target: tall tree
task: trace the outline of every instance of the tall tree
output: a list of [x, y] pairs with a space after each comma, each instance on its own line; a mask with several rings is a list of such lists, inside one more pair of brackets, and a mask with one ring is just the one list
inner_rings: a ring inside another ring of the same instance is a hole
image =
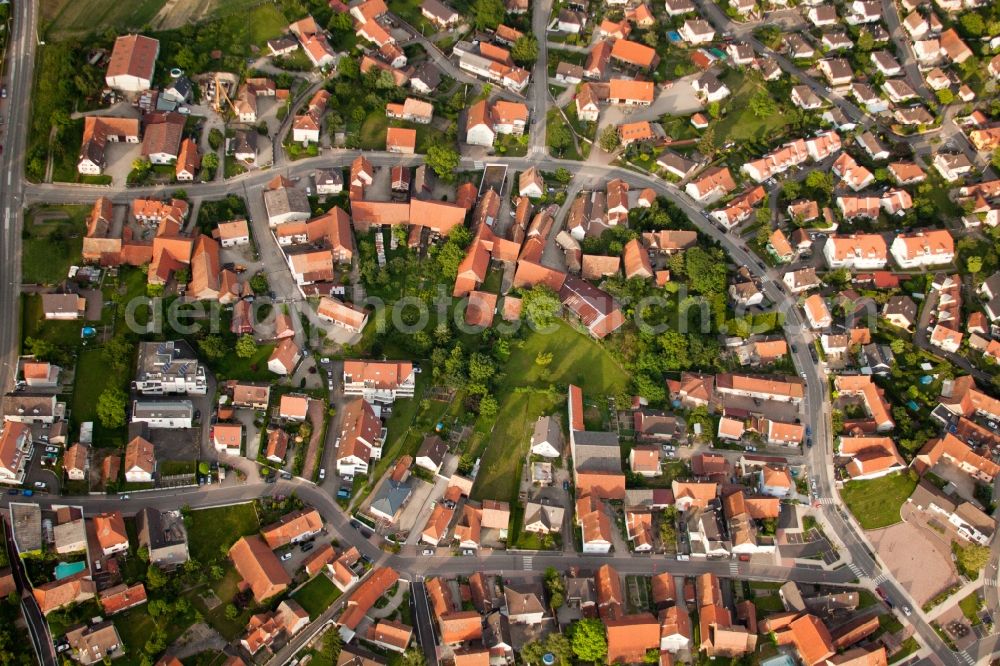
[[594, 619], [584, 619], [575, 623], [571, 629], [570, 640], [573, 652], [582, 661], [597, 663], [601, 663], [607, 658], [607, 642], [604, 626], [600, 620]]

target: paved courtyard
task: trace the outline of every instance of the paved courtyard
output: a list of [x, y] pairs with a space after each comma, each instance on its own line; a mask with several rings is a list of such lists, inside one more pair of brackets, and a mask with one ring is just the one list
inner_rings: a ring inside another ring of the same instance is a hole
[[869, 531], [867, 534], [881, 559], [901, 586], [907, 589], [916, 603], [922, 605], [944, 590], [958, 582], [950, 557], [950, 547], [946, 540], [911, 515], [908, 507], [904, 505], [902, 522], [880, 530]]

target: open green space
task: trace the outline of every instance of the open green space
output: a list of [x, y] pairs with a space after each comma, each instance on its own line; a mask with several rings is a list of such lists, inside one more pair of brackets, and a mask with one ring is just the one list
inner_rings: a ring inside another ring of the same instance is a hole
[[275, 375], [268, 369], [267, 364], [269, 358], [274, 349], [275, 345], [271, 344], [258, 345], [253, 355], [248, 358], [241, 358], [233, 352], [218, 359], [205, 359], [206, 363], [219, 380], [226, 379], [235, 379], [247, 381], [258, 381], [274, 379]]
[[341, 596], [341, 592], [325, 574], [319, 574], [295, 592], [292, 596], [310, 615], [310, 619], [315, 619]]
[[761, 117], [756, 116], [750, 108], [749, 101], [754, 94], [763, 91], [767, 92], [767, 87], [759, 76], [752, 76], [732, 69], [721, 79], [732, 91], [732, 96], [721, 102], [727, 113], [712, 125], [720, 143], [725, 141], [746, 142], [765, 141], [784, 128], [792, 124], [796, 117], [794, 109], [780, 104], [777, 112]]
[[[504, 370], [506, 375], [505, 389], [520, 386], [547, 387], [550, 383], [579, 385], [592, 400], [597, 394], [614, 395], [628, 385], [628, 374], [607, 351], [597, 341], [575, 329], [564, 321], [558, 320], [550, 332], [534, 332], [527, 338], [522, 346], [514, 350]], [[540, 353], [551, 353], [554, 360], [546, 367], [538, 366], [534, 361]], [[509, 391], [501, 390], [499, 395], [507, 395]]]
[[259, 4], [249, 11], [249, 20], [252, 40], [255, 45], [264, 46], [268, 40], [281, 36], [287, 29], [288, 21], [282, 12], [273, 4]]
[[[477, 432], [487, 429], [480, 440], [485, 443], [479, 472], [472, 493], [475, 499], [490, 498], [512, 501], [516, 499], [521, 468], [530, 442], [531, 432], [538, 417], [554, 411], [565, 399], [563, 394], [553, 391], [550, 387], [572, 384], [581, 386], [587, 400], [603, 402], [603, 396], [615, 395], [627, 386], [628, 375], [600, 344], [559, 319], [549, 332], [535, 331], [513, 352], [504, 369], [503, 381], [495, 392], [501, 399], [498, 414], [493, 422], [480, 418], [476, 425]], [[540, 354], [552, 354], [552, 362], [544, 368], [535, 362]], [[480, 453], [473, 448], [469, 453]]]
[[497, 499], [513, 501], [517, 495], [522, 465], [529, 446], [534, 422], [541, 416], [552, 411], [563, 400], [559, 397], [541, 392], [529, 392], [507, 393], [499, 391], [500, 395], [504, 396], [485, 450], [472, 492], [473, 499]]
[[847, 482], [841, 492], [842, 499], [864, 529], [877, 529], [900, 522], [900, 508], [916, 487], [916, 474], [906, 471], [871, 480]]
[[974, 626], [981, 623], [979, 613], [983, 606], [983, 602], [978, 592], [974, 591], [959, 602], [959, 607], [964, 615], [970, 622]]
[[150, 23], [162, 7], [166, 4], [166, 0], [130, 0], [126, 2], [119, 0], [89, 0], [82, 2], [75, 0], [40, 0], [40, 10], [43, 26], [47, 26], [46, 35], [53, 39], [85, 35], [102, 28], [117, 32], [126, 32], [130, 30], [139, 30]]
[[107, 371], [107, 363], [100, 349], [90, 348], [81, 351], [78, 357], [72, 402], [73, 421], [77, 424], [90, 421], [94, 423], [94, 443], [100, 446], [119, 447], [125, 445], [125, 429], [106, 429], [98, 417], [97, 407], [100, 394], [107, 388], [118, 383], [114, 374]]
[[82, 325], [80, 321], [69, 321], [45, 320], [41, 296], [37, 294], [27, 294], [22, 296], [22, 341], [30, 338], [44, 341], [56, 347], [70, 349], [75, 349], [79, 344]]
[[770, 613], [775, 612], [780, 612], [784, 611], [784, 606], [780, 597], [776, 594], [769, 594], [771, 595], [760, 596], [756, 596], [753, 598], [753, 602], [758, 612]]
[[192, 559], [205, 563], [223, 557], [222, 550], [230, 548], [240, 537], [257, 533], [261, 527], [253, 502], [222, 507], [198, 510], [188, 512], [185, 519], [189, 540], [189, 550]]
[[[562, 116], [557, 109], [549, 109], [546, 119], [546, 143], [550, 150], [552, 155], [571, 160], [581, 160], [582, 158], [575, 146], [572, 139], [572, 129]], [[560, 142], [560, 137], [569, 137], [565, 144]]]
[[384, 150], [386, 146], [386, 132], [389, 127], [416, 129], [416, 152], [424, 154], [431, 145], [450, 145], [452, 142], [446, 140], [444, 133], [431, 124], [427, 125], [408, 122], [396, 119], [391, 119], [386, 116], [384, 109], [375, 109], [367, 115], [360, 129], [360, 148], [367, 150]]

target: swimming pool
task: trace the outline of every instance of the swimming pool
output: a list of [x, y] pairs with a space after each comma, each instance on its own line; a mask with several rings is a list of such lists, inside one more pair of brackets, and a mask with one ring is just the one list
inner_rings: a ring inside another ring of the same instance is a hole
[[78, 562], [60, 562], [55, 568], [54, 575], [57, 580], [61, 580], [84, 570], [87, 566], [85, 561], [80, 561]]
[[795, 660], [786, 654], [782, 654], [768, 659], [761, 662], [761, 666], [795, 666]]

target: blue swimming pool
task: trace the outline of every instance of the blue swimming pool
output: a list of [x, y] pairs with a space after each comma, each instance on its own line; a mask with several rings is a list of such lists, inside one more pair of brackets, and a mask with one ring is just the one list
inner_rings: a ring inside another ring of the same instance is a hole
[[761, 662], [761, 666], [795, 666], [796, 661], [786, 654], [782, 654], [768, 659]]
[[85, 561], [81, 561], [77, 562], [60, 562], [55, 568], [54, 575], [57, 580], [60, 580], [71, 576], [84, 570], [87, 566]]
[[682, 41], [682, 40], [678, 32], [674, 31], [668, 31], [667, 36], [670, 42], [674, 43], [678, 43]]

